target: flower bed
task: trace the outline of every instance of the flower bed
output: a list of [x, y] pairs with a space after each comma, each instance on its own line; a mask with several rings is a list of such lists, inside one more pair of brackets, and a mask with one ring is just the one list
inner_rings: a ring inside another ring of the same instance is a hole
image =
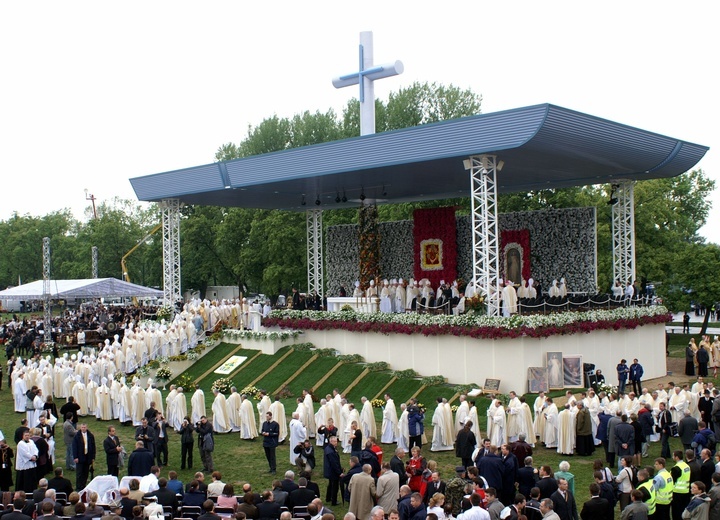
[[516, 315], [509, 318], [472, 314], [457, 316], [418, 314], [360, 313], [280, 310], [273, 311], [266, 321], [266, 325], [303, 330], [345, 330], [353, 332], [376, 332], [384, 334], [422, 334], [426, 336], [446, 335], [465, 336], [481, 339], [515, 338], [525, 336], [537, 338], [590, 332], [598, 330], [634, 329], [639, 326], [665, 323], [671, 320], [671, 315], [664, 306], [619, 308], [611, 310], [572, 311], [542, 315]]

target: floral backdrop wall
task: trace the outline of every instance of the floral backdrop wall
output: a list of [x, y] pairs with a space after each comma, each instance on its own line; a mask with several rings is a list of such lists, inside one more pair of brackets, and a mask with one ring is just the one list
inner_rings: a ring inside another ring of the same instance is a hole
[[[499, 231], [528, 229], [530, 234], [531, 272], [536, 284], [540, 284], [544, 292], [550, 286], [553, 279], [565, 278], [569, 291], [594, 293], [596, 289], [597, 271], [596, 236], [596, 213], [594, 207], [518, 212], [499, 215]], [[358, 227], [354, 225], [330, 226], [326, 231], [325, 246], [327, 296], [337, 296], [342, 284], [351, 295], [354, 281], [359, 279]], [[380, 246], [380, 277], [385, 278], [402, 278], [407, 280], [413, 276], [413, 221], [384, 222], [379, 224]], [[457, 265], [458, 277], [468, 280], [472, 279], [472, 246], [470, 216], [457, 216]]]

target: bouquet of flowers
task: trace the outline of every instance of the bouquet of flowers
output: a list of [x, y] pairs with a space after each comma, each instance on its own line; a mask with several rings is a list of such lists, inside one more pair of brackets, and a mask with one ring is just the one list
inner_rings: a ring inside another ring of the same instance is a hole
[[618, 389], [617, 385], [616, 387], [611, 385], [606, 382], [605, 383], [599, 384], [597, 387], [598, 392], [604, 392], [607, 394], [605, 395], [613, 394], [617, 393]]
[[225, 378], [220, 378], [215, 380], [212, 385], [212, 389], [217, 389], [221, 393], [225, 394], [230, 392], [231, 387], [233, 387], [234, 383], [231, 379]]
[[374, 408], [381, 408], [385, 406], [385, 401], [382, 399], [373, 399], [371, 402], [371, 406]]
[[197, 360], [199, 357], [199, 353], [194, 350], [189, 350], [187, 353], [187, 359], [193, 361]]
[[164, 320], [167, 322], [171, 321], [174, 316], [175, 308], [171, 305], [166, 303], [157, 309], [156, 314], [156, 318], [158, 322]]
[[159, 380], [169, 380], [172, 376], [173, 375], [171, 370], [170, 369], [167, 365], [163, 365], [157, 370], [156, 374], [156, 378]]
[[476, 295], [470, 298], [466, 298], [465, 303], [465, 308], [467, 312], [473, 312], [479, 314], [484, 314], [486, 311], [486, 305], [485, 298], [480, 295]]
[[260, 391], [257, 387], [253, 386], [247, 386], [241, 390], [240, 393], [257, 400], [261, 399], [260, 398]]

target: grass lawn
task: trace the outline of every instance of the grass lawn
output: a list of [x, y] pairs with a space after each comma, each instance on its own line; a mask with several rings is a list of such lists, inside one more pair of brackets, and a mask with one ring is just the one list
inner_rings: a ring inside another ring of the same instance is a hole
[[[181, 374], [175, 374], [177, 378], [184, 374], [192, 377], [197, 383], [203, 375], [215, 365], [222, 360], [226, 359], [239, 345], [227, 343], [221, 343], [212, 348], [212, 355], [207, 353], [200, 358]], [[175, 383], [174, 379], [171, 383]]]
[[[435, 386], [427, 386], [418, 396], [418, 401], [426, 404], [426, 406], [430, 406], [430, 403], [434, 403], [437, 397], [445, 398], [449, 400], [456, 394], [453, 386], [445, 385], [437, 385]], [[451, 405], [456, 405], [458, 404], [457, 400]]]
[[[332, 394], [332, 391], [335, 387], [339, 389], [341, 393], [361, 374], [364, 369], [363, 366], [356, 364], [344, 364], [334, 372], [331, 378], [325, 381], [316, 391], [316, 396], [324, 396], [328, 394]], [[360, 406], [357, 402], [356, 406]]]
[[377, 393], [381, 391], [393, 377], [389, 372], [372, 372], [362, 381], [349, 392], [348, 398], [356, 403], [360, 403], [360, 398], [364, 396], [369, 399], [373, 399]]
[[[400, 403], [405, 401], [417, 392], [422, 385], [419, 379], [414, 379], [398, 379], [391, 384], [387, 391], [387, 392], [393, 399], [398, 407]], [[430, 403], [418, 401], [428, 407]]]
[[314, 354], [310, 352], [301, 351], [291, 352], [291, 353], [277, 366], [269, 373], [262, 378], [255, 386], [266, 389], [272, 393], [281, 387], [290, 377], [294, 376], [301, 366], [305, 364]]
[[[301, 394], [302, 389], [306, 388], [314, 390], [316, 383], [337, 365], [337, 359], [333, 357], [323, 357], [317, 359], [312, 363], [289, 384], [290, 391], [297, 395]], [[324, 397], [327, 394], [317, 394], [318, 400]]]

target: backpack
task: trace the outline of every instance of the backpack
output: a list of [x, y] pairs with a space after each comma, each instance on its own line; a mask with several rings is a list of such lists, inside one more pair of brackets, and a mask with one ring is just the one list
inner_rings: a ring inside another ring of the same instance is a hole
[[206, 433], [203, 437], [202, 449], [205, 451], [209, 452], [213, 452], [214, 450], [214, 439], [212, 433]]

